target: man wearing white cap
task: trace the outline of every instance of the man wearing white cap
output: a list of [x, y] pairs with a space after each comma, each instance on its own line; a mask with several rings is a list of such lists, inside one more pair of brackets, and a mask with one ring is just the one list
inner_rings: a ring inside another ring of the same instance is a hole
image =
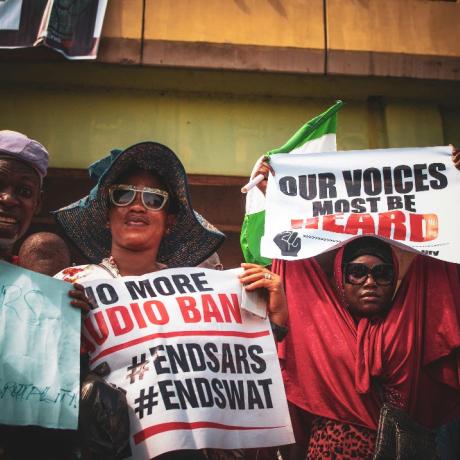
[[47, 172], [48, 160], [48, 152], [41, 144], [20, 133], [5, 130], [0, 132], [0, 259], [10, 260], [12, 248], [17, 240], [24, 235], [30, 225], [33, 215], [39, 211], [41, 203], [41, 187], [43, 179]]

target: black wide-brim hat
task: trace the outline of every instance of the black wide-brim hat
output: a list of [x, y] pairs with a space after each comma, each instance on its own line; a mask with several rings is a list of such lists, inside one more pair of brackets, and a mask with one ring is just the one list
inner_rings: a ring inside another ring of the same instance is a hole
[[113, 150], [110, 155], [89, 166], [89, 174], [98, 183], [86, 197], [70, 205], [53, 212], [58, 223], [66, 234], [92, 263], [98, 263], [111, 254], [111, 233], [106, 226], [108, 213], [108, 187], [116, 182], [123, 173], [136, 168], [153, 172], [164, 181], [175, 207], [175, 221], [169, 232], [163, 236], [157, 257], [157, 261], [171, 267], [196, 266], [215, 252], [225, 239], [225, 235], [192, 209], [186, 173], [182, 163], [172, 150], [161, 144], [154, 142], [141, 142], [123, 150]]

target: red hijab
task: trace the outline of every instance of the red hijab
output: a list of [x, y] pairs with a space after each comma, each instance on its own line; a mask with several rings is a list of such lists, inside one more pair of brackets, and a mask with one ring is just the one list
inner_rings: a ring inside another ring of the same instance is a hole
[[376, 429], [381, 405], [384, 400], [404, 409], [418, 422], [428, 427], [435, 427], [460, 414], [460, 283], [456, 265], [418, 255], [412, 263], [394, 298], [393, 304], [385, 318], [375, 319], [362, 318], [357, 324], [340, 300], [343, 288], [342, 263], [344, 249], [340, 248], [335, 259], [334, 275], [338, 289], [334, 290], [328, 278], [315, 259], [292, 261], [274, 261], [273, 270], [281, 275], [285, 285], [289, 309], [289, 334], [279, 347], [287, 396], [290, 402], [311, 414]]

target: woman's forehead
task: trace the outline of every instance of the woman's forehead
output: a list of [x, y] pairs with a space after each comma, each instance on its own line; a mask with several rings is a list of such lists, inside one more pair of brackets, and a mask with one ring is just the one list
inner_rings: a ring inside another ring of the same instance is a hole
[[121, 183], [129, 185], [143, 185], [153, 187], [165, 186], [165, 183], [159, 175], [154, 172], [140, 169], [135, 169], [126, 172], [119, 176], [116, 183]]
[[372, 265], [384, 263], [382, 259], [375, 255], [369, 254], [363, 254], [351, 260], [352, 263], [362, 263], [368, 265]]

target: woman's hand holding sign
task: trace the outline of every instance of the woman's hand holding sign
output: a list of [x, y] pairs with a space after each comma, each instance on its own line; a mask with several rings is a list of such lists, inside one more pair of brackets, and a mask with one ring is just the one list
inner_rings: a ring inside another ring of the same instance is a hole
[[74, 307], [79, 309], [85, 314], [90, 311], [90, 303], [88, 299], [85, 294], [84, 287], [77, 283], [73, 283], [73, 289], [69, 290], [69, 295], [72, 299], [69, 303]]
[[265, 289], [268, 294], [267, 310], [271, 322], [283, 327], [287, 321], [288, 315], [287, 304], [283, 284], [279, 275], [272, 272], [263, 266], [247, 263], [240, 264], [245, 271], [240, 275], [240, 281], [248, 292], [261, 288]]

